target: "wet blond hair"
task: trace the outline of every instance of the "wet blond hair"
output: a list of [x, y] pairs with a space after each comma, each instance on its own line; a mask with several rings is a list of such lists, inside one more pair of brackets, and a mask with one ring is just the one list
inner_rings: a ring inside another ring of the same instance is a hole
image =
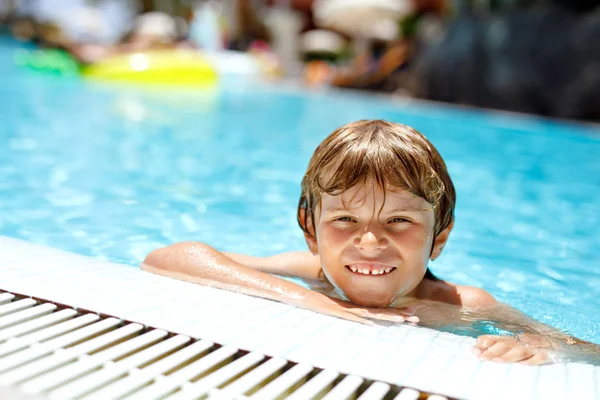
[[444, 162], [437, 150], [421, 133], [406, 125], [380, 120], [361, 120], [342, 126], [327, 137], [316, 149], [310, 161], [302, 183], [297, 216], [299, 225], [305, 233], [311, 237], [316, 238], [314, 217], [316, 206], [320, 204], [322, 194], [338, 195], [358, 185], [373, 182], [385, 192], [390, 187], [403, 189], [426, 200], [433, 207], [435, 219], [434, 232], [436, 237], [453, 222], [456, 198], [455, 189]]

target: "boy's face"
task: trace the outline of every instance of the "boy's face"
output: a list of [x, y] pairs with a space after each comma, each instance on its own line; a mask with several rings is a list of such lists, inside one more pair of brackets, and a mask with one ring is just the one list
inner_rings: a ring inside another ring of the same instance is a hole
[[[426, 271], [428, 259], [437, 257], [446, 241], [451, 227], [434, 239], [434, 213], [432, 207], [427, 201], [404, 190], [389, 188], [385, 194], [378, 186], [366, 184], [335, 196], [324, 194], [319, 208], [315, 212], [315, 227], [316, 239], [307, 239], [312, 252], [319, 254], [323, 271], [331, 283], [353, 303], [373, 307], [386, 307], [401, 296], [413, 296]], [[433, 243], [435, 250], [431, 253]]]

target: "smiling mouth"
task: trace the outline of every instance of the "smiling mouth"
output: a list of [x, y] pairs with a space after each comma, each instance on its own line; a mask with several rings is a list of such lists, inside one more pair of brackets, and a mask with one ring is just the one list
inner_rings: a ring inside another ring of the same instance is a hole
[[344, 266], [351, 272], [355, 274], [361, 275], [372, 276], [381, 276], [388, 275], [397, 269], [396, 267], [385, 267], [377, 265], [361, 265], [359, 266], [349, 265]]

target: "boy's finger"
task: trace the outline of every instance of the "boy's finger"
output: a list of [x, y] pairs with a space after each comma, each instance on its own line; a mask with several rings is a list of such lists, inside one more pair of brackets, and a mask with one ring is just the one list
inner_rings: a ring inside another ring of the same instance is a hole
[[405, 316], [410, 315], [414, 315], [416, 310], [415, 307], [404, 307], [400, 308], [391, 308], [387, 309], [369, 308], [367, 309], [373, 312], [377, 312], [382, 313], [393, 315], [401, 314]]
[[418, 322], [420, 321], [418, 317], [414, 316], [415, 307], [406, 307], [408, 308], [395, 309], [387, 309], [367, 308], [366, 310], [373, 315], [375, 315], [380, 319], [384, 319], [386, 315], [393, 318], [388, 321], [393, 321], [400, 322], [405, 321]]
[[397, 308], [391, 308], [389, 311], [389, 312], [394, 313], [401, 313], [405, 315], [414, 315], [416, 311], [416, 307], [410, 306], [405, 306], [407, 307]]
[[343, 313], [339, 313], [338, 317], [352, 321], [360, 323], [371, 326], [375, 326], [375, 323], [367, 319], [359, 317], [351, 313], [341, 312]]
[[532, 356], [531, 357], [520, 362], [520, 364], [525, 365], [530, 365], [530, 366], [546, 364], [550, 362], [550, 360], [546, 353], [542, 352], [534, 352]]
[[364, 316], [368, 318], [372, 318], [384, 321], [393, 322], [404, 322], [405, 320], [404, 316], [396, 314], [391, 314], [376, 312], [368, 312], [367, 310], [367, 312]]
[[504, 363], [511, 362], [516, 362], [521, 361], [527, 359], [531, 357], [531, 350], [524, 346], [516, 346], [505, 353], [501, 356], [492, 359], [492, 361]]
[[482, 352], [480, 356], [482, 358], [488, 359], [492, 359], [503, 355], [511, 349], [512, 349], [513, 345], [505, 342], [497, 342]]
[[373, 312], [367, 309], [357, 308], [347, 308], [343, 310], [358, 316], [365, 318], [372, 318], [392, 322], [404, 322], [405, 318], [402, 315], [382, 312]]
[[373, 316], [367, 310], [358, 308], [347, 308], [342, 311], [342, 312], [346, 312], [353, 315], [360, 317], [364, 319], [369, 318], [373, 318]]
[[372, 326], [376, 325], [371, 321], [356, 315], [354, 313], [348, 312], [348, 309], [344, 308], [338, 309], [326, 307], [319, 308], [312, 308], [309, 310], [316, 312], [327, 315], [364, 324]]
[[360, 323], [372, 326], [375, 325], [373, 322], [363, 317], [352, 312], [350, 312], [351, 310], [343, 308], [339, 310], [331, 310], [323, 311], [324, 313], [340, 318]]
[[482, 335], [477, 338], [475, 346], [481, 349], [482, 351], [485, 350], [492, 345], [498, 342], [498, 340], [499, 336], [493, 335]]

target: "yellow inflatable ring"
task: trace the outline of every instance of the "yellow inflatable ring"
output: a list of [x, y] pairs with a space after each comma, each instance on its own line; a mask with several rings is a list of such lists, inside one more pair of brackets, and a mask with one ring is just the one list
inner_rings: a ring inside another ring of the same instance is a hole
[[156, 84], [198, 86], [211, 86], [217, 82], [217, 73], [213, 67], [200, 53], [190, 50], [159, 50], [140, 53], [117, 55], [92, 65], [85, 67], [82, 71], [83, 76], [90, 79], [107, 81], [128, 82], [139, 84]]

